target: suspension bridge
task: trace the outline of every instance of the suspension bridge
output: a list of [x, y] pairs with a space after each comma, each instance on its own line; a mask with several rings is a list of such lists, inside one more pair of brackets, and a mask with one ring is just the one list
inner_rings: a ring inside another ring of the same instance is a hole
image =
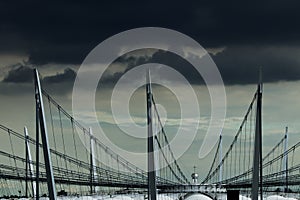
[[32, 197], [38, 199], [43, 196], [55, 200], [60, 195], [77, 196], [101, 194], [123, 194], [133, 192], [144, 194], [147, 199], [156, 200], [158, 193], [162, 194], [167, 193], [178, 194], [176, 198], [181, 199], [195, 193], [200, 193], [212, 199], [217, 199], [219, 193], [227, 193], [227, 199], [238, 199], [238, 194], [244, 194], [252, 199], [262, 199], [264, 194], [270, 192], [284, 192], [288, 193], [299, 192], [300, 174], [300, 160], [296, 158], [300, 148], [300, 141], [292, 146], [288, 147], [288, 128], [283, 138], [266, 155], [262, 155], [262, 86], [260, 82], [241, 124], [229, 147], [224, 152], [222, 134], [220, 134], [217, 148], [207, 175], [202, 181], [198, 182], [196, 173], [192, 174], [192, 180], [185, 175], [175, 157], [169, 143], [168, 135], [165, 130], [156, 105], [155, 96], [152, 92], [150, 76], [147, 72], [146, 96], [147, 100], [147, 128], [148, 133], [147, 146], [148, 157], [147, 161], [148, 171], [143, 170], [117, 154], [95, 137], [91, 128], [85, 127], [70, 114], [42, 88], [37, 70], [34, 70], [34, 78], [36, 113], [35, 124], [36, 128], [35, 137], [30, 137], [27, 128], [24, 126], [24, 132], [20, 133], [0, 124], [0, 197], [4, 198], [19, 197]]

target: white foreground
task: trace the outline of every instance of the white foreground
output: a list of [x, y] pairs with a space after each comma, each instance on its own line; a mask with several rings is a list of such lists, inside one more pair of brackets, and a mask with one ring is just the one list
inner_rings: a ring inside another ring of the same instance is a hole
[[[115, 195], [111, 197], [109, 196], [93, 196], [67, 197], [59, 197], [56, 199], [61, 200], [77, 200], [75, 199], [82, 200], [144, 200], [144, 195]], [[285, 197], [278, 195], [271, 195], [269, 196], [264, 198], [264, 200], [299, 200], [299, 196], [298, 194], [296, 199], [296, 197]], [[157, 196], [157, 200], [178, 200], [178, 196], [174, 194], [160, 194]], [[210, 200], [212, 199], [206, 196], [207, 195], [199, 194], [194, 194], [184, 199], [187, 200]], [[240, 194], [239, 199], [240, 200], [251, 200], [251, 198], [246, 197]], [[218, 196], [217, 199], [220, 200], [227, 200], [227, 198], [225, 194], [224, 195]], [[50, 198], [45, 198], [41, 197], [40, 200], [47, 200]], [[22, 200], [29, 200], [24, 198], [23, 198]], [[288, 195], [291, 196], [293, 195]]]

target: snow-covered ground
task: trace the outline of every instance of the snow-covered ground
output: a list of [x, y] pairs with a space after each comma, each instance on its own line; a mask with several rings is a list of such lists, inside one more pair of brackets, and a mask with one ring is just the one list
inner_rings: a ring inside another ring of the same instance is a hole
[[[93, 196], [67, 197], [59, 197], [56, 199], [61, 200], [144, 200], [144, 195], [138, 194], [140, 195], [117, 195], [110, 197], [112, 196]], [[271, 195], [267, 197], [264, 198], [264, 200], [299, 200], [299, 195], [292, 197], [293, 196], [292, 194], [288, 196], [290, 197], [285, 197], [277, 195]], [[211, 200], [211, 198], [201, 194], [194, 194], [187, 197], [186, 200]], [[159, 200], [178, 200], [178, 196], [173, 194], [168, 195], [166, 194], [159, 194], [157, 198]], [[227, 200], [226, 195], [227, 194], [221, 195], [219, 194], [217, 197], [218, 200]], [[241, 195], [239, 197], [240, 200], [251, 200], [251, 198]], [[48, 200], [48, 198], [40, 198], [40, 200]], [[24, 198], [23, 198], [20, 200], [29, 200]]]
[[186, 198], [186, 200], [210, 200], [212, 199], [202, 194], [195, 194], [193, 195], [192, 195]]
[[[293, 196], [292, 194], [288, 196], [290, 197], [285, 197], [277, 195], [271, 195], [264, 198], [262, 199], [265, 200], [297, 200], [299, 199], [295, 197], [291, 197]], [[211, 200], [211, 199], [204, 195], [198, 194], [194, 194], [196, 195], [192, 195], [185, 199], [188, 200]], [[226, 194], [218, 196], [217, 195], [217, 199], [220, 200], [227, 200], [227, 198]], [[241, 195], [239, 195], [239, 200], [251, 200], [251, 198]], [[299, 198], [299, 195], [298, 196]]]
[[[290, 197], [285, 197], [278, 195], [269, 195], [271, 196], [264, 197], [263, 200], [298, 200], [298, 198]], [[239, 200], [251, 200], [251, 198], [241, 195], [239, 195]], [[227, 200], [226, 195], [222, 195], [224, 196], [218, 197], [218, 200]], [[260, 198], [261, 197], [257, 198], [260, 199]], [[290, 196], [292, 196], [291, 194]]]

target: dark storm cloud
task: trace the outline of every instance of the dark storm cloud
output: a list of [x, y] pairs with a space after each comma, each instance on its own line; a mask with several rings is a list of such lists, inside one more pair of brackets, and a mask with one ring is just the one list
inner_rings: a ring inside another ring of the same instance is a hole
[[263, 82], [268, 82], [289, 81], [300, 80], [300, 48], [284, 47], [251, 47], [247, 46], [245, 47], [235, 46], [237, 47], [229, 47], [224, 51], [212, 57], [219, 69], [223, 79], [226, 84], [242, 84], [257, 83], [258, 79], [259, 70], [261, 67], [262, 73]]
[[[1, 82], [5, 83], [29, 83], [33, 82], [33, 68], [27, 66], [21, 65], [17, 67], [12, 69], [11, 69]], [[70, 68], [66, 68], [62, 73], [58, 73], [54, 75], [44, 76], [46, 77], [41, 77], [42, 82], [46, 84], [60, 83], [64, 82], [68, 82], [73, 83], [76, 77], [76, 72]]]
[[66, 68], [63, 73], [57, 73], [56, 75], [50, 76], [45, 76], [47, 77], [43, 78], [43, 82], [47, 84], [56, 83], [69, 82], [73, 83], [76, 77], [76, 72], [69, 68]]
[[[0, 85], [0, 94], [9, 95], [13, 96], [19, 94], [26, 94], [30, 93], [34, 91], [33, 78], [33, 69], [34, 68], [22, 65], [18, 67], [10, 70], [6, 76], [2, 81]], [[74, 81], [76, 76], [76, 72], [70, 68], [66, 68], [63, 72], [52, 75], [45, 76], [39, 75], [42, 83], [42, 87], [48, 92], [52, 94], [61, 95], [65, 95], [72, 91]]]
[[[290, 80], [298, 80], [298, 73], [295, 58], [300, 55], [289, 56], [291, 52], [287, 52], [279, 57], [273, 58], [278, 53], [272, 52], [267, 55], [262, 52], [255, 52], [251, 47], [257, 46], [261, 49], [268, 46], [289, 46], [300, 47], [300, 11], [300, 1], [294, 0], [251, 1], [247, 2], [235, 0], [229, 1], [191, 1], [178, 3], [165, 1], [153, 1], [149, 2], [135, 1], [53, 1], [44, 2], [34, 1], [0, 1], [0, 53], [24, 52], [29, 55], [29, 62], [36, 65], [41, 65], [49, 63], [74, 64], [81, 63], [90, 50], [102, 41], [110, 36], [129, 29], [138, 27], [151, 26], [165, 27], [179, 31], [192, 37], [206, 48], [225, 46], [228, 47], [224, 52], [213, 57], [217, 64], [226, 82], [231, 84], [238, 83], [244, 84], [253, 82], [252, 77], [256, 77], [257, 66], [262, 66], [268, 75], [267, 81]], [[153, 61], [160, 59], [189, 76], [192, 81], [200, 80], [181, 59], [172, 57], [168, 54], [157, 54], [152, 57]], [[245, 46], [250, 48], [248, 53], [237, 49]], [[113, 75], [114, 80], [123, 74], [118, 72]], [[283, 71], [281, 66], [287, 66], [289, 70]]]
[[10, 83], [27, 83], [32, 82], [33, 78], [33, 72], [32, 68], [25, 66], [22, 65], [9, 71], [6, 77], [4, 77], [3, 82]]
[[[113, 64], [121, 64], [126, 66], [125, 72], [117, 72], [111, 75], [107, 75], [108, 71], [104, 73], [103, 77], [101, 81], [102, 83], [115, 84], [121, 77], [125, 73], [137, 66], [149, 63], [157, 63], [157, 65], [161, 64], [166, 65], [171, 67], [177, 71], [182, 75], [192, 84], [203, 84], [204, 82], [201, 76], [195, 68], [187, 61], [183, 58], [171, 52], [160, 50], [158, 50], [151, 56], [146, 55], [142, 56], [143, 50], [138, 50], [131, 53], [138, 53], [142, 55], [140, 56], [128, 56], [124, 55], [115, 60]], [[170, 81], [178, 81], [170, 76]], [[167, 78], [162, 76], [162, 79]], [[160, 73], [155, 73], [158, 75]]]
[[22, 48], [30, 53], [32, 61], [37, 63], [50, 62], [73, 62], [77, 63], [95, 46], [109, 36], [131, 28], [147, 26], [159, 26], [174, 29], [189, 35], [205, 46], [217, 45], [226, 45], [234, 43], [258, 43], [299, 41], [300, 15], [298, 11], [300, 7], [300, 2], [296, 0], [283, 1], [279, 0], [241, 2], [237, 0], [231, 1], [190, 1], [183, 3], [179, 3], [164, 1], [152, 1], [147, 3], [142, 1], [45, 1], [0, 1], [1, 46], [2, 50], [14, 48], [18, 50]]
[[[217, 55], [210, 54], [211, 57], [216, 64], [222, 76], [224, 83], [228, 85], [237, 84], [257, 84], [260, 67], [262, 71], [263, 82], [268, 82], [289, 81], [300, 80], [300, 48], [286, 47], [254, 47], [248, 46], [244, 47], [238, 46], [230, 46], [221, 52], [216, 54]], [[124, 56], [116, 60], [115, 63], [125, 64], [127, 67], [123, 73], [118, 72], [110, 76], [106, 76], [105, 83], [116, 83], [122, 75], [134, 67], [140, 65], [148, 63], [160, 63], [172, 67], [183, 75], [192, 84], [204, 84], [203, 78], [193, 66], [183, 58], [176, 55], [170, 52], [159, 50], [150, 57], [136, 57], [132, 56], [128, 57]]]
[[66, 68], [62, 73], [58, 73], [55, 75], [45, 76], [42, 80], [42, 84], [45, 90], [51, 94], [61, 95], [65, 95], [72, 91], [73, 85], [74, 82], [76, 77], [76, 73], [73, 69], [69, 68]]
[[[139, 65], [145, 64], [150, 62], [152, 61], [152, 57], [147, 55], [134, 56], [130, 55], [129, 56], [125, 54], [117, 58], [109, 67], [112, 67], [117, 64], [124, 65], [125, 65], [125, 69], [126, 68], [124, 72], [120, 72], [118, 71], [112, 74], [109, 73], [108, 70], [104, 72], [104, 73], [101, 78], [101, 83], [112, 85], [113, 85], [120, 79], [122, 75], [131, 69]], [[144, 50], [137, 50], [133, 52], [142, 52], [146, 50]]]

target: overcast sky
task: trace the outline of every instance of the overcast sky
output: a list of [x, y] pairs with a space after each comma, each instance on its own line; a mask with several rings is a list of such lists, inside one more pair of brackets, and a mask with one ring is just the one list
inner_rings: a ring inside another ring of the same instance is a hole
[[[183, 1], [179, 4], [172, 1], [63, 1], [53, 0], [48, 2], [30, 1], [0, 1], [0, 123], [21, 132], [23, 126], [27, 124], [32, 133], [34, 125], [34, 101], [32, 81], [32, 67], [38, 68], [42, 77], [43, 86], [61, 104], [71, 113], [72, 89], [78, 68], [90, 51], [101, 42], [109, 37], [132, 28], [147, 27], [162, 27], [172, 29], [183, 33], [191, 37], [204, 47], [218, 67], [226, 87], [227, 97], [227, 115], [224, 131], [228, 143], [235, 134], [256, 89], [259, 68], [262, 68], [264, 87], [263, 103], [264, 107], [264, 145], [267, 150], [282, 137], [285, 126], [289, 125], [292, 137], [299, 138], [300, 105], [298, 104], [300, 97], [300, 4], [299, 0], [240, 1], [236, 0], [228, 1]], [[201, 77], [197, 75], [189, 63], [182, 58], [171, 53], [155, 49], [147, 49], [138, 51], [119, 57], [106, 72], [103, 79], [104, 87], [98, 89], [96, 101], [99, 121], [104, 122], [107, 129], [115, 127], [111, 117], [109, 100], [113, 86], [123, 74], [138, 65], [153, 62], [161, 63], [173, 67], [186, 77], [195, 89], [200, 103], [201, 115], [209, 119], [210, 111], [210, 102], [208, 94]], [[196, 165], [206, 173], [207, 165], [212, 159], [212, 154], [203, 160], [198, 160], [198, 151], [206, 130], [200, 130], [196, 140], [181, 159], [187, 173], [192, 172], [192, 166]], [[163, 89], [156, 88], [155, 93], [161, 104], [166, 106], [169, 116], [176, 118], [176, 102], [173, 97], [167, 98]], [[133, 103], [132, 114], [138, 119], [145, 114], [144, 90], [137, 90]], [[122, 145], [130, 149], [133, 144], [126, 140]], [[118, 136], [114, 136], [114, 142], [119, 143]]]

